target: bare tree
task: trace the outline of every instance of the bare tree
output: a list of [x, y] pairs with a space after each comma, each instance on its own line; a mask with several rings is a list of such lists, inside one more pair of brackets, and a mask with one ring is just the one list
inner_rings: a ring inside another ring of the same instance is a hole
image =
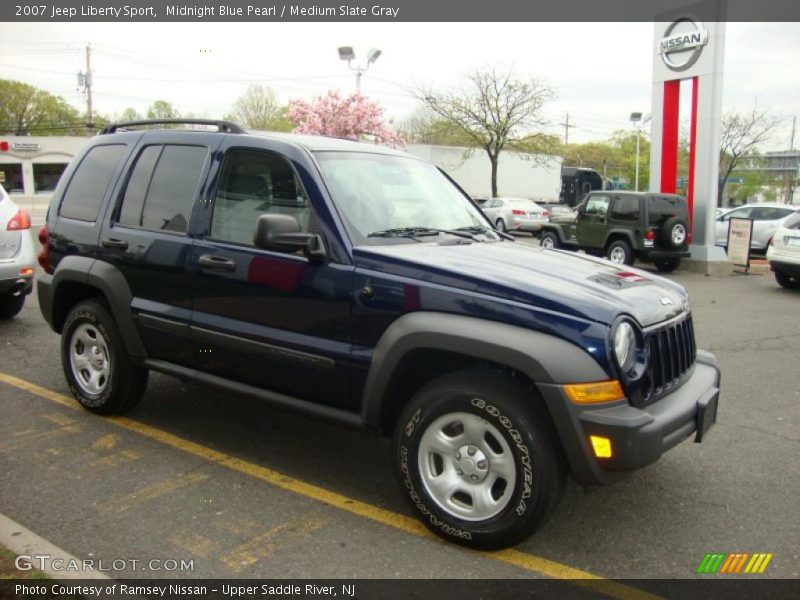
[[446, 120], [428, 108], [420, 107], [413, 112], [398, 125], [398, 130], [408, 143], [460, 146], [474, 146], [475, 141], [467, 136], [451, 122]]
[[722, 118], [720, 156], [720, 178], [718, 186], [718, 206], [722, 206], [723, 192], [730, 176], [742, 159], [755, 153], [759, 145], [769, 140], [773, 131], [780, 122], [779, 118], [775, 117], [766, 110], [761, 110], [756, 106], [748, 112], [729, 111]]
[[443, 92], [438, 92], [431, 89], [419, 89], [414, 93], [426, 107], [454, 126], [459, 133], [486, 152], [491, 164], [491, 186], [493, 197], [498, 195], [497, 182], [498, 162], [501, 151], [508, 149], [529, 153], [532, 159], [538, 161], [549, 160], [550, 155], [557, 153], [558, 138], [543, 131], [548, 124], [541, 113], [545, 104], [556, 96], [553, 90], [545, 81], [532, 78], [522, 79], [515, 76], [513, 69], [504, 70], [493, 67], [474, 70], [466, 75], [466, 82], [462, 88]]
[[286, 108], [279, 105], [274, 91], [270, 87], [255, 85], [250, 85], [244, 94], [238, 98], [234, 104], [232, 113], [229, 119], [240, 123], [250, 129], [260, 130], [287, 131], [291, 130], [292, 124], [285, 118]]

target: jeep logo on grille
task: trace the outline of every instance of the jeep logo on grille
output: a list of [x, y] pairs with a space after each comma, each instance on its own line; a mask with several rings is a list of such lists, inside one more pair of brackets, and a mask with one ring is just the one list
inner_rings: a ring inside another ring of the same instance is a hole
[[660, 300], [661, 304], [666, 306], [667, 305], [671, 305], [674, 303], [673, 302], [670, 298], [666, 297], [661, 297]]

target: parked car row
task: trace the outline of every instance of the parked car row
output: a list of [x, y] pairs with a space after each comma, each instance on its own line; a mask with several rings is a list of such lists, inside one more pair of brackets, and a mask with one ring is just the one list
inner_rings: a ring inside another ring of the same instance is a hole
[[728, 210], [718, 209], [717, 218], [715, 225], [715, 245], [727, 248], [729, 222], [731, 218], [751, 219], [753, 223], [751, 242], [750, 246], [752, 251], [762, 253], [766, 251], [777, 232], [788, 219], [800, 212], [800, 206], [796, 206], [774, 203], [757, 203], [755, 204], [748, 204]]
[[549, 222], [551, 216], [567, 214], [572, 214], [575, 210], [564, 204], [541, 204], [529, 199], [513, 197], [481, 198], [474, 199], [486, 216], [494, 223], [496, 228], [501, 232], [516, 231], [523, 231], [537, 233], [541, 230], [543, 225]]

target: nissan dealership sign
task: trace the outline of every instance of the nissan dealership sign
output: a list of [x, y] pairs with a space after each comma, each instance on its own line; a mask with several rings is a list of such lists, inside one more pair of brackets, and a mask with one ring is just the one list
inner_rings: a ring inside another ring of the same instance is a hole
[[665, 65], [670, 69], [678, 72], [687, 70], [696, 63], [708, 41], [708, 31], [704, 29], [702, 23], [687, 19], [679, 19], [668, 26], [659, 44], [659, 53]]

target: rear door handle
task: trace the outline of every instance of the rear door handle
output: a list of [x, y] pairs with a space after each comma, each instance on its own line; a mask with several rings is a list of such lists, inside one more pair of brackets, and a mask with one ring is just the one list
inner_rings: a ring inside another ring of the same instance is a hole
[[229, 259], [222, 257], [209, 254], [200, 255], [198, 262], [202, 267], [230, 271], [234, 271], [236, 268], [236, 263]]
[[128, 248], [128, 242], [119, 239], [113, 238], [108, 238], [101, 241], [101, 245], [105, 248], [114, 249], [119, 249], [124, 250]]

